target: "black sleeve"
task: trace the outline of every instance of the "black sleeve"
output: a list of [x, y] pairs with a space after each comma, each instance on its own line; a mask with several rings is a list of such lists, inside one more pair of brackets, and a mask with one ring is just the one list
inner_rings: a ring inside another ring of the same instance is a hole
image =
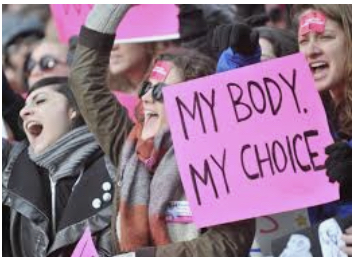
[[14, 92], [10, 87], [4, 72], [2, 74], [2, 94], [3, 92], [2, 101], [2, 109], [3, 107], [2, 115], [5, 121], [10, 128], [14, 136], [15, 140], [19, 141], [24, 139], [25, 135], [19, 123], [19, 118], [20, 120], [19, 113], [23, 107], [25, 102], [23, 98], [19, 95]]

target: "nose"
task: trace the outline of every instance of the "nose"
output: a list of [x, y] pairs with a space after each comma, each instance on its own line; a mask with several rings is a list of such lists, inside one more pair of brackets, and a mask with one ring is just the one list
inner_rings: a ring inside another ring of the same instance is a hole
[[31, 76], [35, 76], [42, 73], [42, 71], [39, 66], [37, 63], [31, 71], [30, 70], [29, 77]]
[[116, 51], [120, 49], [120, 44], [114, 44], [112, 50], [112, 51]]
[[144, 104], [145, 103], [153, 103], [154, 101], [154, 100], [152, 96], [152, 88], [150, 88], [141, 98]]
[[24, 106], [20, 111], [20, 116], [23, 120], [27, 117], [33, 114], [33, 108], [29, 106]]
[[309, 58], [313, 58], [321, 54], [322, 52], [322, 50], [319, 45], [317, 41], [311, 38], [305, 47], [304, 52], [306, 57]]

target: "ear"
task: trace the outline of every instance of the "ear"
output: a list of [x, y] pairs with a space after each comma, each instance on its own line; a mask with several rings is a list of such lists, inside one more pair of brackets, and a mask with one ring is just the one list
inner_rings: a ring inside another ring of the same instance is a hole
[[76, 118], [78, 114], [77, 111], [76, 111], [72, 109], [71, 108], [69, 115], [70, 119], [72, 120]]

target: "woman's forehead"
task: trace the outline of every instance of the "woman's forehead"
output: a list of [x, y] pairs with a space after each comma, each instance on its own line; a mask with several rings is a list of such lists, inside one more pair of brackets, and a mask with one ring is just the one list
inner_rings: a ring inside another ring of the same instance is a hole
[[27, 96], [26, 101], [29, 101], [36, 97], [40, 95], [46, 95], [59, 94], [55, 88], [55, 85], [51, 85], [49, 86], [45, 86], [38, 88], [34, 90]]

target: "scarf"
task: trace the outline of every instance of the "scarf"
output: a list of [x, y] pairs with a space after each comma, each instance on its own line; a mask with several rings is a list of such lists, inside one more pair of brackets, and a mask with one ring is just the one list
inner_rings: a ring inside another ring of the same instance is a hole
[[91, 134], [86, 126], [80, 126], [67, 133], [58, 140], [52, 145], [46, 148], [44, 152], [36, 155], [31, 147], [28, 148], [29, 158], [39, 166], [45, 168], [50, 172], [51, 178], [55, 182], [64, 177], [76, 175], [79, 171], [78, 167], [82, 165], [89, 156], [99, 148], [99, 147], [92, 133]]
[[55, 193], [51, 192], [52, 196], [51, 205], [52, 224], [51, 222], [53, 237], [56, 230], [67, 203], [71, 195], [72, 189], [77, 180], [84, 170], [84, 166], [89, 157], [99, 149], [99, 147], [92, 133], [91, 134], [86, 126], [80, 126], [64, 135], [52, 145], [46, 148], [44, 152], [39, 154], [35, 154], [30, 146], [28, 149], [30, 159], [39, 166], [45, 168], [49, 173], [50, 178], [55, 185]]
[[165, 213], [169, 202], [175, 199], [177, 192], [183, 192], [182, 186], [176, 162], [169, 129], [161, 130], [154, 138], [143, 141], [141, 138], [142, 124], [137, 124], [132, 130], [126, 142], [121, 155], [121, 164], [120, 168], [121, 180], [121, 188], [119, 210], [121, 224], [120, 247], [121, 251], [134, 251], [141, 247], [153, 245], [162, 245], [171, 243], [167, 230]]

